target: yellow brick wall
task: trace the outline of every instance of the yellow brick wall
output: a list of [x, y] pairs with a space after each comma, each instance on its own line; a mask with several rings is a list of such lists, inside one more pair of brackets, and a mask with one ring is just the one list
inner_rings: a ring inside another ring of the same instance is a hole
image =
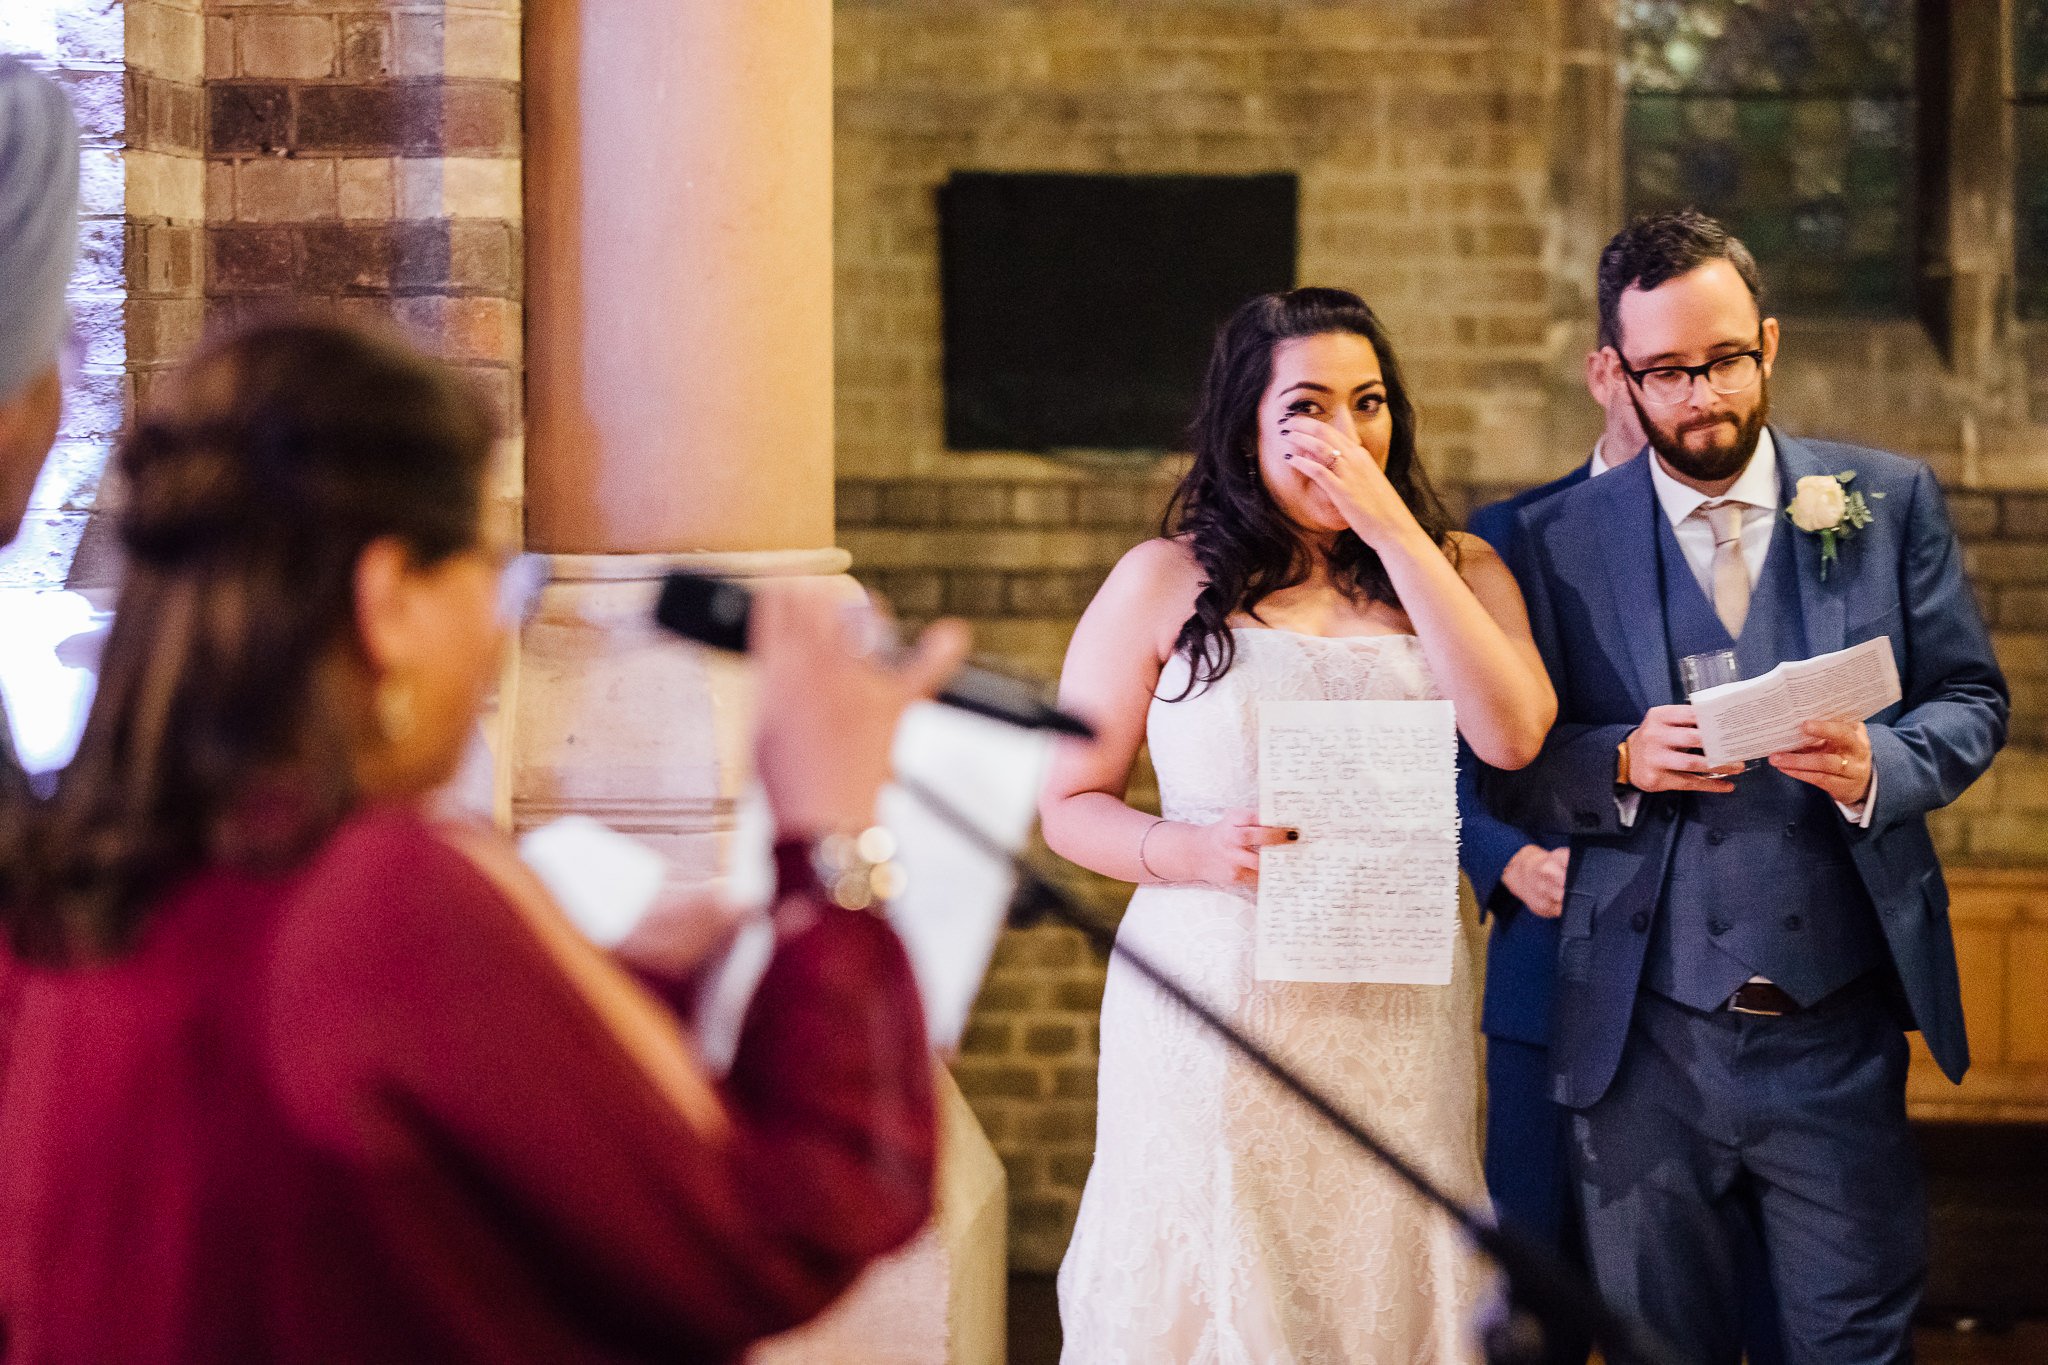
[[[1118, 554], [1154, 529], [1175, 461], [1089, 467], [1020, 454], [948, 452], [943, 439], [935, 189], [955, 170], [1225, 173], [1292, 172], [1300, 177], [1300, 280], [1355, 288], [1386, 318], [1419, 402], [1422, 456], [1459, 509], [1557, 474], [1585, 457], [1599, 422], [1576, 377], [1592, 332], [1592, 263], [1619, 216], [1619, 99], [1612, 6], [1599, 0], [1395, 0], [1371, 6], [1304, 0], [964, 4], [946, 0], [840, 0], [837, 6], [837, 431], [841, 544], [907, 616], [966, 615], [988, 651], [1052, 677], [1075, 616]], [[1964, 378], [1950, 371], [1918, 323], [1789, 318], [1773, 409], [1787, 430], [1887, 446], [1926, 459], [1950, 487], [1972, 570], [2016, 692], [2015, 748], [1936, 828], [1951, 863], [2048, 867], [2048, 497], [2048, 430], [2028, 420], [2025, 339], [2015, 328], [2005, 374]], [[1010, 1170], [1013, 1260], [1021, 1268], [1050, 1268], [1062, 1253], [1092, 1148], [1094, 1028], [1102, 971], [1072, 935], [1042, 927], [1007, 936], [956, 1072]], [[1974, 1026], [2038, 1038], [2033, 1005], [2010, 1005], [2005, 986], [2033, 941], [2013, 937], [2033, 921], [1996, 918], [2021, 892], [1979, 906], [1965, 938]], [[1067, 877], [1109, 916], [1128, 890], [1069, 870]], [[1980, 1068], [1993, 1087], [2036, 1083]]]

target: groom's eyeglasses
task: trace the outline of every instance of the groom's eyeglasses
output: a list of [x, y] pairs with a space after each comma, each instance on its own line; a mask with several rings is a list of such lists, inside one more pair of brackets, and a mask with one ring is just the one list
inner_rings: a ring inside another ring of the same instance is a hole
[[1622, 370], [1653, 405], [1668, 407], [1684, 403], [1690, 396], [1696, 379], [1703, 378], [1715, 393], [1728, 396], [1743, 392], [1755, 384], [1760, 376], [1763, 351], [1759, 348], [1727, 355], [1699, 365], [1687, 366], [1672, 365], [1635, 369], [1616, 351]]

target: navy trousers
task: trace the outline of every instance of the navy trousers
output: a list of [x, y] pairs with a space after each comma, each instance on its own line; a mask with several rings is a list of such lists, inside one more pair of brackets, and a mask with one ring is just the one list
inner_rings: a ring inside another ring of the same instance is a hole
[[[1499, 1218], [1549, 1246], [1574, 1265], [1586, 1267], [1585, 1241], [1571, 1164], [1571, 1112], [1551, 1099], [1550, 1051], [1542, 1046], [1489, 1036], [1486, 1043], [1487, 1096], [1485, 1171], [1488, 1190]], [[1783, 1365], [1785, 1357], [1778, 1327], [1776, 1298], [1754, 1217], [1738, 1209], [1737, 1277], [1742, 1353], [1748, 1365]], [[1545, 1358], [1548, 1365], [1586, 1365], [1592, 1344], [1583, 1337], [1549, 1341]]]
[[1573, 1119], [1582, 1212], [1596, 1280], [1617, 1307], [1637, 1315], [1701, 1365], [1734, 1365], [1741, 1352], [1739, 1261], [1746, 1219], [1760, 1228], [1778, 1300], [1786, 1358], [1804, 1365], [1911, 1361], [1911, 1321], [1926, 1279], [1927, 1237], [1924, 1185], [1904, 1106], [1907, 1044], [1880, 988], [1860, 982], [1797, 1014], [1779, 1018], [1696, 1011], [1646, 991], [1638, 997], [1619, 1072], [1607, 1095]]
[[[1485, 1178], [1498, 1219], [1552, 1248], [1575, 1265], [1584, 1267], [1583, 1239], [1570, 1171], [1570, 1112], [1551, 1099], [1549, 1048], [1490, 1035], [1486, 1043], [1487, 1104], [1485, 1146]], [[1546, 1365], [1585, 1365], [1591, 1351], [1589, 1339], [1547, 1341]]]

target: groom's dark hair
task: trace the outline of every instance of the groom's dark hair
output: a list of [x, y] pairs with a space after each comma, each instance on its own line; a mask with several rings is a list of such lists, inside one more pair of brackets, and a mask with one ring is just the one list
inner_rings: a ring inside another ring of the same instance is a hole
[[1692, 207], [1641, 215], [1611, 239], [1600, 255], [1597, 277], [1599, 345], [1620, 348], [1618, 306], [1621, 296], [1631, 287], [1649, 291], [1712, 260], [1727, 259], [1747, 286], [1762, 315], [1763, 292], [1757, 265], [1749, 249], [1718, 221]]

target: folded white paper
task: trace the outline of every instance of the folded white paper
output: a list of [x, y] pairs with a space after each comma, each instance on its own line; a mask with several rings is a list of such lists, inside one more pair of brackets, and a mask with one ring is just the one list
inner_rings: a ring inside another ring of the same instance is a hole
[[[936, 1047], [956, 1047], [1006, 919], [1016, 882], [1008, 864], [995, 862], [901, 789], [893, 785], [883, 792], [880, 815], [900, 845], [897, 860], [907, 875], [907, 888], [888, 908], [887, 917], [903, 941], [919, 988], [930, 1039]], [[913, 706], [899, 728], [892, 756], [896, 772], [919, 780], [1012, 852], [1022, 847], [1035, 820], [1036, 800], [1053, 741], [1049, 736], [932, 704]], [[700, 1051], [719, 1070], [729, 1064], [747, 1008], [772, 950], [772, 934], [764, 925], [745, 930], [703, 990], [697, 1021]], [[731, 850], [730, 897], [736, 904], [766, 906], [773, 884], [773, 819], [757, 787], [739, 801]]]
[[[900, 844], [899, 859], [908, 878], [906, 891], [889, 905], [888, 919], [903, 941], [916, 976], [933, 1045], [948, 1048], [957, 1046], [1015, 894], [1015, 877], [1009, 863], [995, 861], [897, 786], [883, 792], [880, 813]], [[892, 761], [898, 774], [915, 779], [950, 804], [1008, 851], [1021, 849], [1035, 821], [1037, 799], [1055, 739], [1051, 736], [927, 702], [908, 711], [896, 738]]]
[[1901, 687], [1889, 637], [1877, 637], [1848, 648], [1803, 660], [1783, 662], [1761, 676], [1704, 689], [1689, 698], [1697, 713], [1705, 758], [1715, 767], [1745, 762], [1799, 746], [1807, 739], [1799, 727], [1809, 719], [1864, 720], [1901, 699]]
[[658, 853], [588, 817], [571, 815], [532, 830], [519, 841], [519, 853], [585, 936], [608, 950], [628, 937], [652, 906], [664, 881], [665, 865]]

